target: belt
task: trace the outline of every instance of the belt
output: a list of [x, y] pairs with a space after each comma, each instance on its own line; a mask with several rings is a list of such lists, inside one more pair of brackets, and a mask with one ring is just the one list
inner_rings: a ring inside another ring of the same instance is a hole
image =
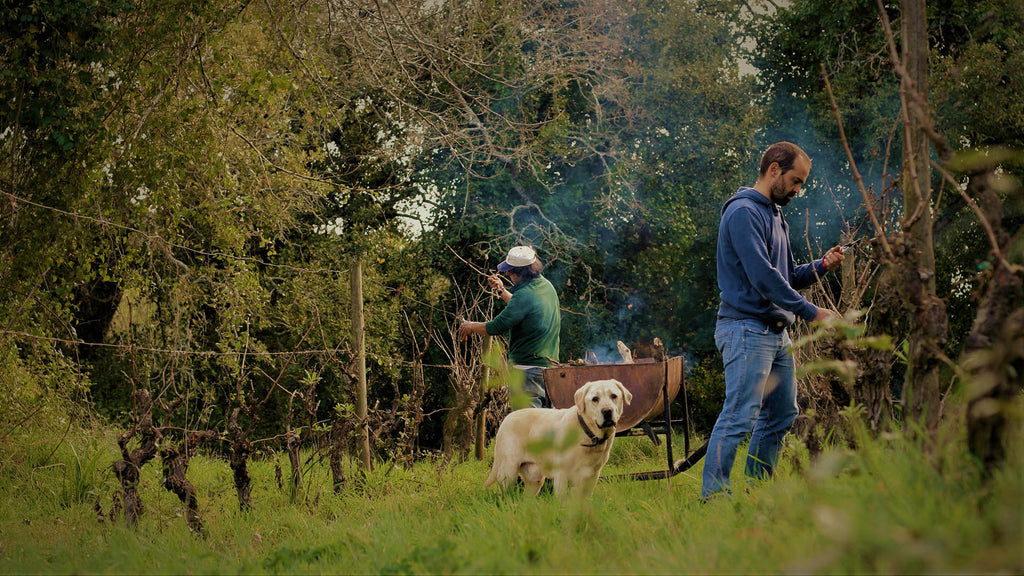
[[736, 318], [719, 315], [716, 316], [718, 320], [726, 319], [739, 321], [746, 320], [753, 320], [761, 323], [771, 331], [776, 334], [781, 334], [788, 326], [781, 322], [767, 322], [763, 319], [754, 317], [740, 318]]

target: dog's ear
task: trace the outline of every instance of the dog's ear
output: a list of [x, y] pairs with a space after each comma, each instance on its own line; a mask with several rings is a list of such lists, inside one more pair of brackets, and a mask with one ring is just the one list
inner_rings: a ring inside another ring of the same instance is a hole
[[621, 392], [623, 397], [624, 405], [630, 405], [632, 398], [632, 394], [621, 382], [617, 380], [612, 380], [614, 382]]
[[582, 386], [575, 392], [574, 397], [575, 404], [579, 412], [583, 412], [585, 408], [585, 398], [588, 392], [592, 382], [587, 382]]

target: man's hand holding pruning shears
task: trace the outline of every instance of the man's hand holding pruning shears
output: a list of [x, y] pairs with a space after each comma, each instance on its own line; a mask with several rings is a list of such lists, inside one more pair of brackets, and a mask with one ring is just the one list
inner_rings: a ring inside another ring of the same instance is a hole
[[849, 249], [854, 247], [861, 242], [862, 239], [857, 239], [852, 241], [842, 244], [839, 248], [842, 253], [844, 253]]
[[832, 247], [823, 257], [823, 265], [828, 270], [832, 270], [838, 266], [843, 261], [845, 253], [851, 248], [857, 245], [861, 241], [858, 239], [843, 244]]

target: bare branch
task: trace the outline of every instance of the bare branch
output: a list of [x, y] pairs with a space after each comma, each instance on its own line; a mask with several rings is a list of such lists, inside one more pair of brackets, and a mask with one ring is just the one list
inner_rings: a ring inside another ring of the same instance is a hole
[[863, 184], [863, 179], [858, 169], [846, 136], [839, 108], [834, 96], [828, 76], [823, 65], [821, 69], [826, 89], [837, 124], [841, 140], [853, 173], [854, 177], [865, 203], [865, 207], [875, 229], [876, 235], [888, 256], [892, 258], [893, 254], [886, 238], [884, 230], [873, 207], [873, 199]]

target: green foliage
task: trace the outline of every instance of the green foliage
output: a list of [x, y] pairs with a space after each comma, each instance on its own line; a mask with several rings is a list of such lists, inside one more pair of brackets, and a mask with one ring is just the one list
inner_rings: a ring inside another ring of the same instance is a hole
[[104, 99], [96, 107], [91, 101], [98, 88], [106, 83], [104, 65], [110, 61], [113, 51], [112, 21], [132, 13], [132, 4], [121, 0], [87, 1], [50, 0], [28, 4], [5, 2], [0, 10], [0, 35], [6, 39], [2, 47], [5, 65], [0, 73], [0, 106], [8, 133], [4, 138], [24, 137], [40, 146], [38, 159], [45, 161], [49, 155], [62, 155], [84, 147], [103, 133]]
[[84, 402], [88, 383], [78, 371], [76, 364], [70, 359], [57, 352], [41, 354], [47, 362], [38, 362], [37, 357], [31, 356], [26, 360], [26, 351], [6, 341], [0, 345], [0, 436], [16, 438], [21, 442], [31, 437], [21, 427], [28, 426], [56, 430], [87, 425], [91, 422], [91, 414]]
[[711, 433], [725, 399], [724, 377], [720, 355], [709, 357], [690, 367], [686, 375], [687, 401], [690, 411], [690, 417], [693, 429], [697, 433], [707, 436]]
[[735, 6], [729, 2], [703, 3], [698, 11], [683, 5], [652, 3], [639, 11], [636, 21], [643, 42], [633, 46], [634, 53], [644, 65], [644, 82], [635, 89], [635, 96], [643, 111], [644, 124], [631, 133], [639, 161], [630, 167], [635, 171], [635, 197], [628, 220], [619, 232], [608, 274], [612, 285], [622, 288], [624, 296], [612, 302], [629, 320], [623, 323], [631, 337], [650, 339], [659, 335], [671, 349], [684, 348], [702, 358], [713, 354], [713, 329], [717, 300], [714, 256], [720, 205], [753, 175], [744, 159], [755, 150], [757, 128], [763, 120], [761, 107], [751, 105], [749, 94], [755, 85], [752, 77], [740, 75], [736, 64], [738, 39], [727, 20]]
[[1024, 31], [1020, 28], [1024, 20], [1024, 10], [1019, 3], [1008, 0], [989, 0], [982, 2], [968, 2], [947, 0], [930, 7], [930, 25], [935, 29], [932, 41], [939, 56], [930, 79], [932, 83], [930, 94], [938, 111], [939, 129], [958, 147], [976, 147], [1003, 146], [1019, 150], [1024, 149], [1024, 107], [1016, 96], [1024, 87]]
[[505, 356], [504, 346], [493, 341], [490, 350], [485, 352], [482, 361], [487, 367], [487, 378], [483, 384], [483, 391], [487, 391], [505, 388], [509, 391], [509, 407], [513, 410], [529, 407], [533, 398], [525, 392], [524, 387], [526, 376], [524, 371], [512, 369]]
[[71, 458], [66, 460], [66, 470], [60, 492], [57, 496], [57, 503], [64, 508], [69, 508], [76, 505], [90, 505], [108, 493], [111, 482], [109, 475], [110, 446], [103, 446], [95, 443], [86, 447], [80, 455], [73, 444], [68, 444], [68, 449], [71, 453]]
[[[656, 445], [646, 437], [624, 437], [616, 439], [608, 461], [609, 470], [639, 470], [659, 465], [659, 459], [663, 459], [665, 454], [665, 447]], [[677, 435], [673, 439], [675, 449], [680, 450], [683, 445], [682, 437]]]
[[581, 430], [573, 429], [562, 438], [556, 438], [553, 431], [527, 443], [525, 447], [527, 454], [541, 458], [547, 455], [560, 453], [578, 443], [582, 435]]
[[[769, 17], [753, 23], [753, 33], [762, 39], [753, 55], [753, 61], [762, 75], [762, 82], [771, 92], [775, 106], [806, 107], [811, 126], [831, 139], [838, 135], [821, 79], [821, 71], [824, 66], [844, 114], [846, 132], [859, 162], [883, 162], [895, 115], [898, 111], [898, 82], [893, 82], [892, 67], [878, 15], [877, 3], [873, 0], [858, 0], [834, 5], [810, 1], [795, 2]], [[805, 118], [803, 111], [794, 109], [795, 116], [782, 116], [786, 120]], [[890, 165], [898, 165], [898, 153], [890, 160]], [[892, 2], [886, 7], [892, 18]], [[807, 99], [794, 103], [793, 96]]]
[[46, 365], [23, 361], [14, 345], [4, 348], [4, 360], [0, 365], [0, 484], [34, 483], [39, 474], [47, 475], [51, 480], [34, 486], [43, 507], [57, 517], [73, 507], [87, 507], [106, 494], [113, 481], [109, 466], [116, 451], [113, 437], [103, 434], [83, 404], [85, 390], [75, 366], [65, 358], [51, 357]]

